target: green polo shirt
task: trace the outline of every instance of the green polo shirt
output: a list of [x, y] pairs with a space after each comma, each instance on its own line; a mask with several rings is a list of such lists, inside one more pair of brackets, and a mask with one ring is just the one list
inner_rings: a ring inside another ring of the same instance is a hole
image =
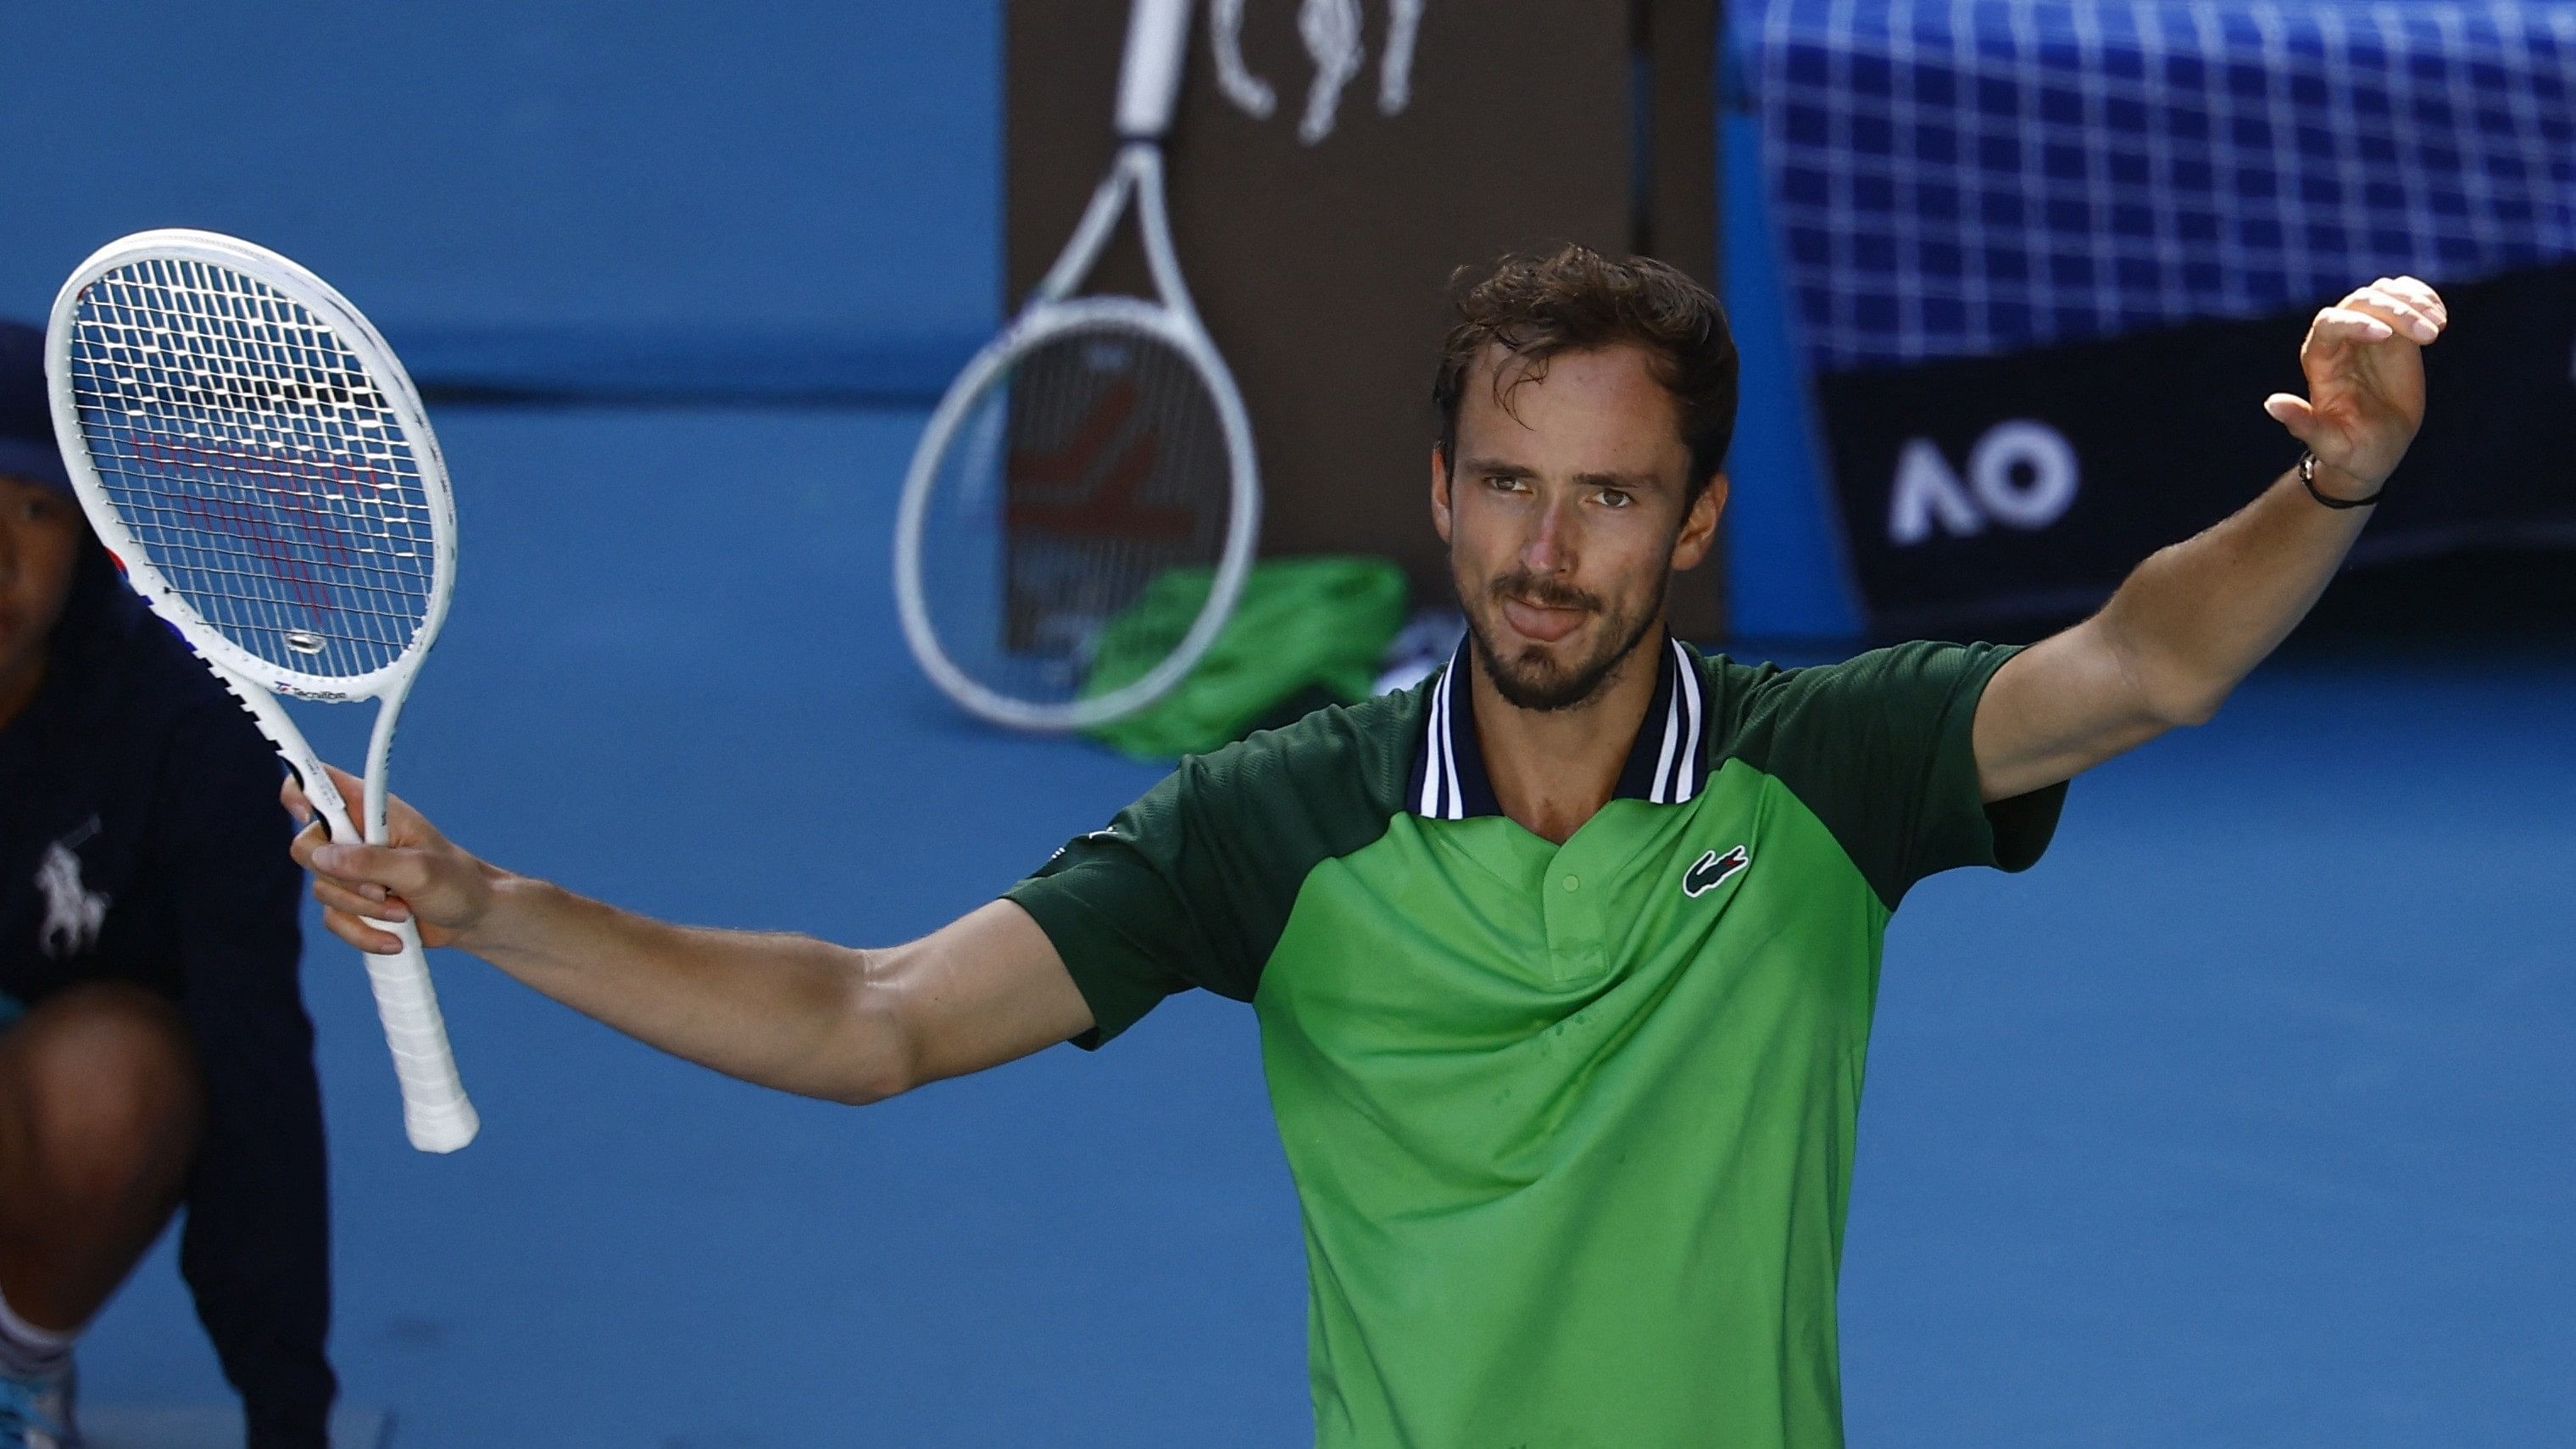
[[1656, 691], [1613, 800], [1560, 847], [1502, 816], [1482, 764], [1462, 655], [1431, 682], [1191, 759], [1103, 830], [1078, 838], [1009, 894], [1045, 929], [1095, 1013], [1094, 1047], [1172, 993], [1195, 986], [1254, 1003], [1269, 1091], [1302, 1207], [1309, 1267], [1311, 1392], [1321, 1449], [1659, 1449], [1663, 1446], [1830, 1447], [1841, 1443], [1835, 1293], [1868, 1035], [1887, 918], [1915, 880], [1955, 865], [2029, 866], [2052, 833], [2064, 787], [1985, 807], [1970, 745], [1975, 702], [2010, 648], [1913, 644], [1810, 670], [1744, 666], [1666, 642]]

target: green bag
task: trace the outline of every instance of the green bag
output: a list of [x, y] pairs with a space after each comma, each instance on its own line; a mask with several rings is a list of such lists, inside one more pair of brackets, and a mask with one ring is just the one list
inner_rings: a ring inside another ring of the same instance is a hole
[[[1383, 653], [1404, 621], [1407, 587], [1402, 571], [1383, 558], [1326, 556], [1261, 562], [1251, 568], [1236, 606], [1207, 652], [1176, 687], [1142, 710], [1084, 732], [1130, 756], [1160, 759], [1215, 749], [1279, 718], [1283, 704], [1353, 702], [1369, 696]], [[1083, 696], [1095, 697], [1140, 677], [1169, 655], [1197, 617], [1212, 586], [1213, 569], [1193, 567], [1169, 570], [1154, 577], [1138, 600], [1104, 627]]]

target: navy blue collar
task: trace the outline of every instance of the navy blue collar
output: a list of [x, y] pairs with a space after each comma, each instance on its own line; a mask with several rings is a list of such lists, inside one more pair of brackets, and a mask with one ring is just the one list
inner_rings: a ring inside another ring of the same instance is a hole
[[[1613, 796], [1666, 804], [1686, 803], [1705, 787], [1708, 771], [1703, 687], [1695, 663], [1682, 644], [1667, 637], [1661, 655], [1656, 688], [1629, 753]], [[1483, 761], [1473, 718], [1472, 690], [1466, 685], [1472, 639], [1462, 639], [1449, 664], [1430, 688], [1425, 728], [1416, 752], [1406, 799], [1412, 813], [1427, 818], [1456, 820], [1502, 813]]]

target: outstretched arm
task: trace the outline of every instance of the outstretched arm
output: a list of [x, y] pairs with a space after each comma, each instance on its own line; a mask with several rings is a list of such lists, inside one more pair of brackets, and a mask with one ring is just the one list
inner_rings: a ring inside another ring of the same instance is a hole
[[[996, 901], [911, 944], [867, 951], [796, 935], [681, 927], [641, 917], [483, 862], [445, 839], [411, 808], [396, 799], [388, 805], [388, 845], [334, 844], [314, 825], [296, 838], [293, 856], [312, 871], [328, 929], [362, 950], [391, 955], [399, 941], [361, 918], [416, 919], [425, 944], [466, 949], [539, 991], [647, 1043], [728, 1075], [803, 1095], [860, 1104], [1024, 1056], [1091, 1029], [1092, 1014], [1042, 929], [1018, 906]], [[284, 788], [288, 808], [309, 822], [310, 808], [291, 779]], [[360, 782], [334, 770], [345, 795]]]
[[[1991, 802], [2055, 784], [2179, 725], [2200, 724], [2309, 611], [2374, 510], [2319, 504], [2292, 470], [2240, 512], [2194, 538], [2159, 551], [2140, 566], [2096, 616], [2017, 655], [1996, 673], [1979, 704], [1974, 739], [1983, 795]], [[2447, 311], [2431, 287], [2405, 276], [2358, 289], [2316, 316], [2300, 353], [2310, 397], [2274, 394], [2264, 408], [2317, 457], [2315, 489], [2331, 498], [2356, 499], [2374, 495], [2399, 463], [2423, 418], [2422, 352], [2447, 326]]]

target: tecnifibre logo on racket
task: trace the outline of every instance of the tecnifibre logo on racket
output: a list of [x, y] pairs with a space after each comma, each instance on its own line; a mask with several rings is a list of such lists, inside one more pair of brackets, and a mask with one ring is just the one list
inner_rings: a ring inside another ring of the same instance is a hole
[[1706, 893], [1749, 866], [1749, 852], [1746, 846], [1739, 845], [1722, 854], [1713, 850], [1705, 852], [1685, 873], [1682, 888], [1686, 897], [1695, 898]]

